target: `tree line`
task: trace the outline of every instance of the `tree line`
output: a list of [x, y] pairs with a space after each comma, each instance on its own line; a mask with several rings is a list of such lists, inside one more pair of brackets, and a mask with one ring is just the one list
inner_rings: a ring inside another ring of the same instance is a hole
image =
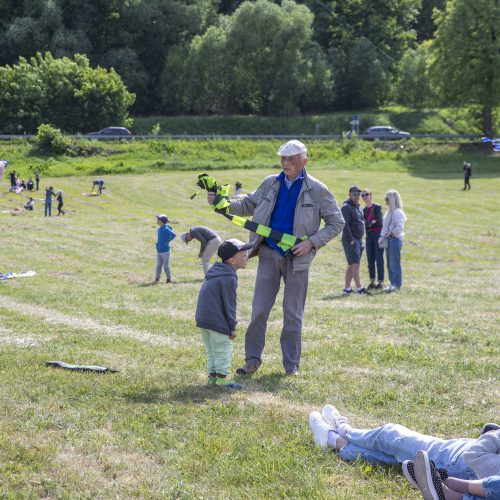
[[[109, 76], [117, 87], [115, 75], [119, 75], [129, 92], [128, 96], [115, 90], [117, 118], [126, 119], [121, 108], [125, 105], [137, 114], [230, 114], [285, 115], [351, 109], [360, 110], [396, 102], [416, 109], [435, 105], [468, 106], [487, 134], [492, 135], [496, 109], [500, 103], [500, 3], [496, 0], [313, 0], [275, 2], [268, 0], [94, 0], [84, 3], [74, 0], [0, 0], [0, 65], [0, 116], [3, 121], [8, 114], [2, 111], [8, 99], [1, 100], [5, 84], [12, 93], [12, 79], [23, 78], [21, 74], [32, 63], [39, 66], [61, 60], [67, 65], [87, 66], [87, 79], [99, 67], [101, 81]], [[92, 111], [77, 126], [60, 119], [64, 131], [85, 131], [104, 123], [104, 117], [91, 121]], [[73, 101], [65, 99], [66, 104], [73, 106]]]

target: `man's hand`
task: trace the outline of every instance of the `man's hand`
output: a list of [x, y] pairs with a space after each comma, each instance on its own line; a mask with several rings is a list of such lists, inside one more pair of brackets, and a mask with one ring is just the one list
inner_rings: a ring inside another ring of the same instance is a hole
[[309, 240], [304, 240], [296, 245], [292, 248], [293, 254], [296, 256], [300, 256], [305, 255], [311, 251], [314, 247], [313, 243]]
[[234, 340], [236, 337], [236, 332], [234, 331], [233, 330], [230, 334], [229, 338], [232, 340]]
[[213, 205], [216, 194], [212, 192], [207, 192], [207, 200], [209, 205]]

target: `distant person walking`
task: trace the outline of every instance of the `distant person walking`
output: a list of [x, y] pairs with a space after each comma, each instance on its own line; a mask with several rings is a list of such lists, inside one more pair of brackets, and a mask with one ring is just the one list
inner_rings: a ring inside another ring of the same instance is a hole
[[204, 273], [206, 275], [211, 265], [210, 261], [214, 254], [216, 253], [222, 242], [220, 236], [213, 230], [204, 226], [194, 226], [187, 232], [181, 233], [181, 238], [186, 245], [194, 239], [198, 240], [201, 244], [198, 256], [201, 260]]
[[47, 216], [51, 216], [52, 200], [53, 195], [55, 198], [56, 194], [54, 192], [52, 185], [48, 187], [46, 187], [45, 202], [44, 215]]
[[402, 283], [401, 250], [403, 245], [405, 220], [407, 219], [403, 209], [403, 204], [399, 193], [395, 190], [389, 190], [385, 196], [385, 200], [388, 210], [383, 219], [383, 227], [381, 233], [381, 240], [387, 239], [387, 264], [390, 283], [388, 287], [384, 289], [388, 293], [400, 290]]
[[464, 173], [464, 186], [463, 190], [469, 189], [470, 191], [471, 187], [470, 182], [470, 178], [472, 175], [472, 167], [470, 162], [468, 162], [464, 161], [463, 167]]
[[371, 190], [363, 189], [361, 196], [365, 204], [363, 211], [365, 223], [366, 237], [366, 249], [370, 281], [368, 289], [382, 289], [384, 280], [384, 249], [379, 247], [378, 241], [381, 233], [383, 222], [382, 209], [381, 205], [373, 202]]
[[40, 177], [38, 172], [36, 172], [35, 175], [36, 191], [40, 190], [39, 189]]
[[63, 198], [63, 194], [62, 190], [58, 190], [56, 199], [58, 202], [57, 210], [58, 208], [58, 214], [56, 215], [64, 215], [65, 213], [64, 209], [63, 211], [62, 208], [64, 203]]
[[10, 182], [11, 184], [11, 188], [12, 188], [16, 187], [17, 183], [17, 172], [14, 170], [9, 173]]
[[155, 277], [155, 283], [160, 281], [162, 266], [166, 275], [166, 283], [172, 283], [170, 265], [170, 243], [176, 236], [171, 226], [167, 225], [168, 221], [168, 217], [164, 214], [160, 214], [156, 216], [158, 228], [157, 233], [157, 240], [156, 244], [157, 256], [156, 272]]

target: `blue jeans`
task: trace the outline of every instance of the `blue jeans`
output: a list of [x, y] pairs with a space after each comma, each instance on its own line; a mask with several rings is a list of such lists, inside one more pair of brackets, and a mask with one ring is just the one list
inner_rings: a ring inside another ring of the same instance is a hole
[[385, 424], [384, 426], [373, 429], [353, 429], [345, 435], [349, 443], [339, 451], [339, 455], [343, 460], [352, 461], [358, 458], [374, 463], [387, 464], [401, 463], [406, 460], [414, 460], [417, 452], [421, 450], [425, 450], [438, 468], [445, 468], [450, 476], [462, 479], [477, 479], [476, 475], [472, 469], [465, 464], [462, 458], [462, 453], [477, 440], [467, 438], [447, 440], [421, 434], [397, 424]]
[[44, 214], [46, 216], [51, 216], [51, 209], [52, 205], [51, 200], [47, 200], [45, 201]]
[[401, 252], [403, 241], [397, 238], [389, 238], [388, 242], [387, 255], [387, 262], [389, 278], [390, 283], [398, 288], [402, 286]]
[[375, 270], [375, 264], [379, 283], [384, 281], [384, 249], [379, 248], [378, 241], [381, 231], [367, 231], [366, 236], [366, 249], [369, 273], [370, 280], [374, 282], [376, 277]]

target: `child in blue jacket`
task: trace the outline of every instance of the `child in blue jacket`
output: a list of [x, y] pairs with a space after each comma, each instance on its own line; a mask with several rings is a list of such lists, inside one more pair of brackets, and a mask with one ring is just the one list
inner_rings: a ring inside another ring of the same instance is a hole
[[155, 282], [159, 282], [160, 280], [162, 267], [163, 267], [166, 275], [166, 283], [172, 283], [170, 267], [170, 242], [174, 239], [176, 235], [173, 231], [171, 226], [167, 225], [168, 217], [164, 214], [160, 214], [156, 217], [158, 226], [156, 247], [157, 253], [157, 260]]

